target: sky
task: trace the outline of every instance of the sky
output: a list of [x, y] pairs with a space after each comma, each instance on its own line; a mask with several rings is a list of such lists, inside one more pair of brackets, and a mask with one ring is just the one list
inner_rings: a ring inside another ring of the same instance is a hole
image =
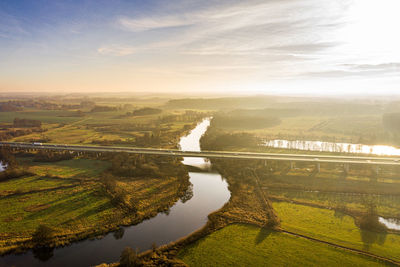
[[0, 5], [0, 92], [53, 92], [57, 93], [80, 92], [152, 92], [240, 94], [360, 94], [365, 95], [400, 94], [400, 67], [399, 0], [254, 0], [243, 1], [145, 0], [141, 1], [71, 0], [1, 0]]

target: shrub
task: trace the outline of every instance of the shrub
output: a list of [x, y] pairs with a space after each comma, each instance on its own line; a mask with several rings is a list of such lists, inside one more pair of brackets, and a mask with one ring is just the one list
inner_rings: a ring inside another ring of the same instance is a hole
[[122, 252], [120, 258], [120, 265], [126, 267], [131, 267], [142, 266], [142, 262], [141, 261], [138, 257], [137, 251], [136, 251], [129, 247], [126, 247]]
[[40, 224], [42, 225], [39, 225], [32, 237], [32, 240], [36, 245], [43, 246], [49, 245], [54, 233], [54, 229], [51, 228], [51, 227], [44, 225]]

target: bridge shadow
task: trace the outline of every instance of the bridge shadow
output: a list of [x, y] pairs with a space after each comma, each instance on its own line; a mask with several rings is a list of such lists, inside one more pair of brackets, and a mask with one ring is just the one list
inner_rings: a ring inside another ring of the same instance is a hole
[[186, 170], [187, 168], [188, 172], [194, 172], [203, 173], [207, 173], [212, 172], [212, 168], [211, 168], [208, 166], [200, 166], [186, 165]]
[[272, 230], [264, 228], [260, 228], [260, 230], [257, 235], [255, 239], [255, 244], [257, 245], [263, 242], [272, 232]]

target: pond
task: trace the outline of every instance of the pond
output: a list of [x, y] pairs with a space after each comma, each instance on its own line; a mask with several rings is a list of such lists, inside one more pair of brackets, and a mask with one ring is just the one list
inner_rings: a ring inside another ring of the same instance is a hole
[[288, 149], [327, 152], [350, 153], [368, 154], [372, 155], [389, 156], [400, 156], [400, 149], [395, 147], [382, 145], [371, 145], [355, 144], [345, 143], [325, 142], [321, 141], [287, 140], [268, 140], [261, 145], [269, 147]]
[[0, 172], [2, 172], [7, 168], [7, 164], [6, 164], [1, 161], [0, 162]]
[[379, 222], [383, 223], [387, 228], [392, 230], [396, 230], [400, 231], [400, 220], [391, 218], [385, 219], [387, 218], [379, 217]]

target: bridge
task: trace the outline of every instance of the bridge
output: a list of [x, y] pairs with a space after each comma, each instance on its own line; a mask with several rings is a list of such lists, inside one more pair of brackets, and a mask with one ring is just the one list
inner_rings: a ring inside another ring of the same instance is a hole
[[295, 162], [305, 162], [314, 163], [319, 173], [321, 163], [328, 163], [343, 164], [344, 171], [349, 172], [349, 165], [362, 165], [375, 167], [375, 172], [378, 173], [380, 166], [400, 166], [400, 157], [384, 157], [352, 156], [330, 155], [282, 153], [266, 153], [244, 152], [210, 151], [184, 151], [172, 149], [138, 148], [126, 147], [104, 146], [76, 145], [37, 143], [3, 142], [0, 142], [0, 146], [18, 149], [37, 150], [71, 151], [76, 152], [89, 152], [100, 153], [104, 152], [152, 155], [179, 157], [199, 157], [223, 159], [253, 159], [275, 161], [281, 161], [290, 162], [293, 169]]

